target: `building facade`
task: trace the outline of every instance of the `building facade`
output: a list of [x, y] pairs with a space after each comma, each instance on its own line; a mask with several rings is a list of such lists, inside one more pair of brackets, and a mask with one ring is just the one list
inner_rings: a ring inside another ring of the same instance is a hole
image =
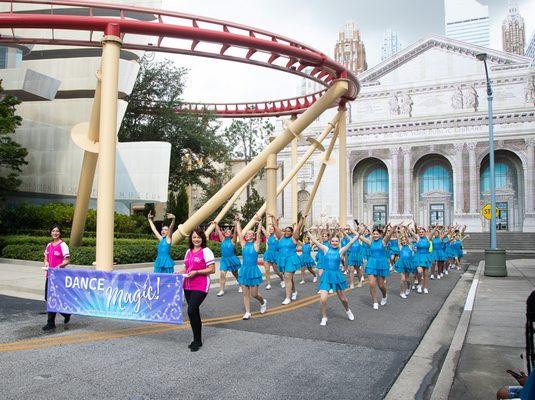
[[[430, 35], [360, 75], [362, 90], [351, 108], [352, 122], [347, 125], [347, 154], [348, 220], [357, 219], [368, 224], [414, 220], [419, 224], [467, 224], [469, 232], [487, 231], [488, 223], [481, 215], [481, 207], [489, 202], [488, 133], [486, 86], [483, 64], [475, 58], [481, 47], [436, 35]], [[535, 232], [535, 71], [527, 57], [486, 49], [494, 93], [494, 121], [495, 133], [497, 206], [500, 210], [498, 230]], [[312, 223], [322, 223], [339, 217], [338, 160], [328, 166], [313, 205]], [[310, 160], [298, 178], [299, 198], [308, 198], [322, 159], [318, 157]], [[284, 222], [289, 222], [291, 196], [288, 189], [278, 204]], [[317, 137], [328, 120], [326, 115], [319, 123], [307, 129], [304, 135]], [[291, 166], [289, 152], [284, 152], [278, 157], [287, 172]], [[299, 147], [299, 154], [304, 154], [305, 145]], [[335, 147], [334, 159], [340, 160]]]
[[490, 46], [490, 24], [488, 7], [481, 4], [476, 0], [444, 0], [445, 10], [445, 33], [447, 37], [457, 40], [485, 47]]
[[360, 33], [355, 22], [351, 21], [347, 23], [340, 29], [338, 39], [335, 46], [334, 54], [335, 60], [356, 74], [359, 74], [367, 69], [365, 46], [361, 39]]
[[392, 56], [401, 50], [402, 46], [398, 36], [397, 32], [390, 29], [385, 29], [383, 36], [383, 43], [381, 49], [381, 62], [388, 58]]
[[508, 10], [508, 14], [502, 24], [502, 36], [503, 50], [510, 53], [524, 55], [525, 39], [525, 25], [524, 20], [520, 14], [518, 6], [516, 2], [510, 0]]

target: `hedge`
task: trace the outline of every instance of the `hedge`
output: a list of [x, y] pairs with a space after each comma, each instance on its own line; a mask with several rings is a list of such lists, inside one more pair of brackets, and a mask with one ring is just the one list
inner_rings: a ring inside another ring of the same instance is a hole
[[[0, 227], [0, 235], [17, 235], [38, 236], [42, 236], [49, 237], [50, 235], [49, 228], [45, 229], [34, 229], [12, 228]], [[114, 232], [115, 238], [134, 239], [154, 239], [153, 234], [145, 233], [138, 233]], [[83, 237], [86, 238], [96, 238], [96, 231], [85, 231]], [[62, 236], [66, 238], [70, 237], [71, 230], [62, 228]]]

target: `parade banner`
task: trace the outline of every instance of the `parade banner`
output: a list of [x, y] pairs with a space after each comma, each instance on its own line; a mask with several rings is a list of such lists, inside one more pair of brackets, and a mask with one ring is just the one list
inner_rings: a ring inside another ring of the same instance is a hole
[[183, 295], [181, 274], [136, 273], [111, 272], [88, 270], [59, 269], [48, 269], [48, 294], [47, 311], [91, 316], [167, 323], [182, 324], [182, 301]]

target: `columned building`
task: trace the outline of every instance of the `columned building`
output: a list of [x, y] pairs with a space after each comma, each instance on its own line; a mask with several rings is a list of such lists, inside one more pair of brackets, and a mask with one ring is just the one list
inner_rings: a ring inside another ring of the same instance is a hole
[[[362, 90], [351, 108], [352, 122], [347, 125], [348, 220], [357, 219], [368, 224], [415, 220], [419, 225], [465, 223], [470, 231], [476, 232], [488, 229], [487, 221], [481, 217], [481, 208], [489, 202], [489, 154], [486, 85], [483, 65], [475, 55], [486, 50], [494, 92], [494, 111], [497, 207], [501, 210], [497, 228], [507, 231], [535, 232], [535, 69], [529, 66], [531, 60], [527, 57], [484, 48], [437, 35], [430, 35], [360, 75]], [[324, 223], [339, 216], [338, 161], [329, 165], [315, 200], [311, 218], [313, 223]], [[300, 191], [310, 193], [322, 159], [318, 157], [310, 163], [311, 175], [299, 180]], [[284, 220], [290, 214], [291, 198], [288, 189], [278, 204]], [[327, 116], [304, 133], [308, 136], [317, 137], [327, 121]], [[283, 152], [279, 158], [286, 172], [290, 169], [289, 152]], [[305, 144], [299, 146], [299, 153], [304, 154]], [[335, 147], [334, 159], [339, 159]]]

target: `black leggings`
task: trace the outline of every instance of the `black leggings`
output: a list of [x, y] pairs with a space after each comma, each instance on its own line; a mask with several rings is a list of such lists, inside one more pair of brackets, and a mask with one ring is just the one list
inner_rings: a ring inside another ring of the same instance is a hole
[[[50, 325], [54, 326], [55, 324], [56, 312], [49, 312], [47, 313], [48, 317], [47, 320], [47, 324]], [[45, 301], [47, 301], [47, 296], [48, 282], [48, 278], [46, 278], [45, 285]], [[61, 313], [61, 314], [64, 318], [70, 316], [70, 314]]]
[[188, 310], [187, 310], [190, 323], [193, 333], [194, 342], [202, 343], [201, 336], [202, 324], [199, 307], [207, 296], [207, 293], [201, 291], [191, 290], [184, 290], [185, 297], [188, 304]]

